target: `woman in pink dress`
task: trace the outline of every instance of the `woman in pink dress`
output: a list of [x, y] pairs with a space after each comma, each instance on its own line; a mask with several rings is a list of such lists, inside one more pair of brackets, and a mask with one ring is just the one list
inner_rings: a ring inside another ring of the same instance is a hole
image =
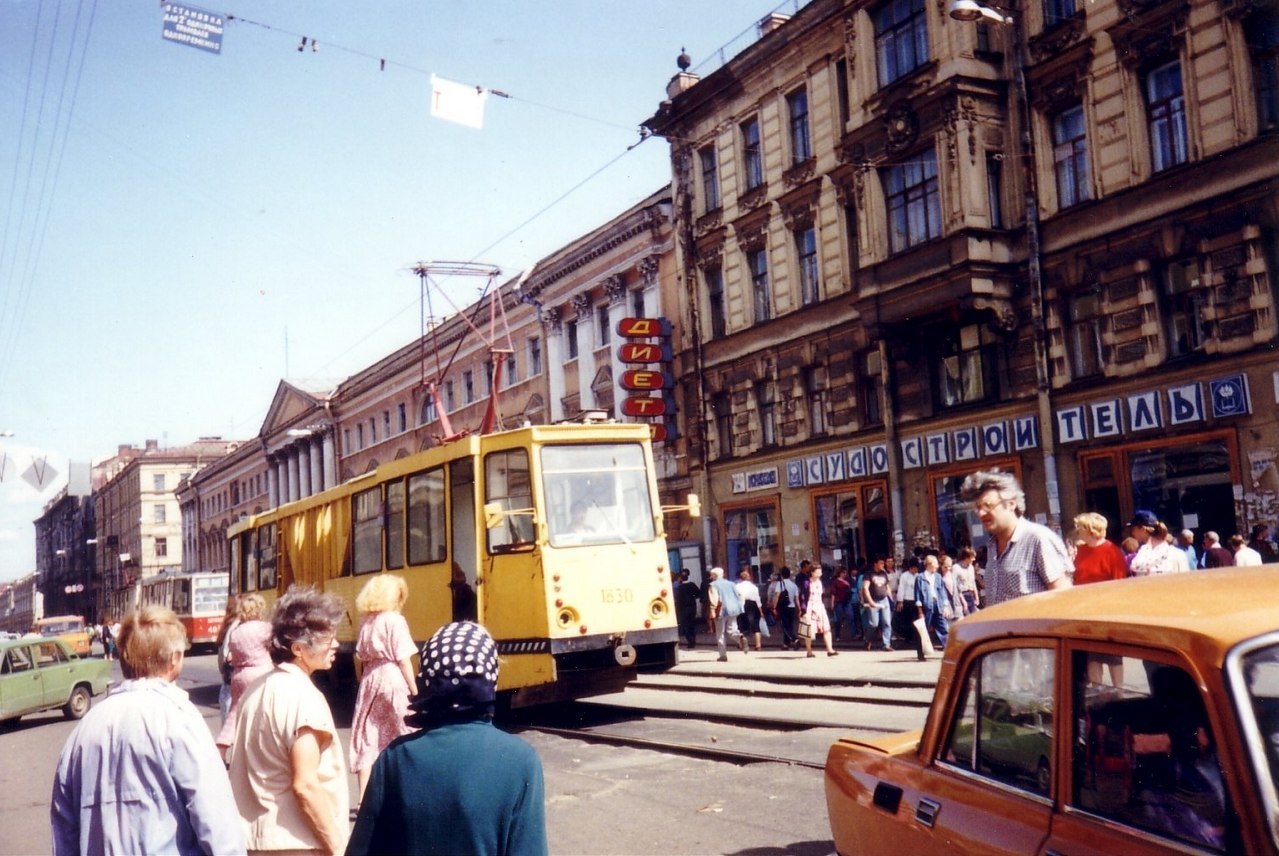
[[238, 623], [228, 637], [226, 659], [232, 670], [230, 685], [230, 708], [215, 743], [224, 751], [233, 743], [240, 700], [253, 682], [274, 668], [270, 653], [273, 626], [265, 619], [267, 611], [265, 600], [257, 592], [239, 596], [237, 613]]
[[411, 658], [417, 651], [406, 620], [400, 612], [409, 594], [404, 579], [392, 574], [381, 574], [369, 580], [356, 598], [356, 608], [365, 614], [357, 639], [356, 654], [363, 668], [351, 726], [350, 768], [357, 773], [360, 799], [364, 793], [374, 761], [387, 744], [412, 730], [405, 723], [410, 695], [415, 692], [416, 680]]
[[828, 656], [836, 656], [837, 652], [833, 649], [831, 626], [828, 614], [823, 602], [822, 568], [818, 565], [814, 565], [809, 585], [808, 607], [801, 617], [810, 624], [810, 635], [803, 639], [806, 649], [806, 657], [815, 657], [813, 650], [813, 636], [822, 635]]

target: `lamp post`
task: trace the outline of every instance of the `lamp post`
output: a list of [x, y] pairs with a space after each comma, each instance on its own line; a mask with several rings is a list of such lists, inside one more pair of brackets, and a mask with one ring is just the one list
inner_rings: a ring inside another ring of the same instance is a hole
[[1049, 365], [1043, 288], [1035, 155], [1030, 110], [1025, 77], [1025, 53], [1018, 22], [1013, 16], [972, 0], [949, 0], [947, 7], [949, 16], [955, 20], [971, 22], [990, 21], [1008, 28], [1012, 42], [1012, 65], [1016, 97], [1010, 103], [1017, 120], [1023, 176], [1028, 258], [1028, 274], [1030, 283], [1038, 416], [1043, 454], [1045, 484], [1049, 508], [1049, 526], [1061, 531], [1061, 512], [1051, 397], [1051, 378]]

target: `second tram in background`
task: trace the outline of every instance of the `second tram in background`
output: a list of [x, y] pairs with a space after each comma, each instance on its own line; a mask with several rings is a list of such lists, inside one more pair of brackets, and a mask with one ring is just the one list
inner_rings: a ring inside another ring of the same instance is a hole
[[404, 611], [415, 640], [424, 641], [437, 627], [463, 616], [468, 604], [497, 641], [501, 663], [499, 688], [513, 707], [556, 701], [618, 689], [641, 668], [665, 669], [675, 664], [677, 637], [667, 553], [648, 425], [592, 423], [536, 426], [461, 438], [395, 461], [334, 488], [236, 523], [230, 530], [233, 592], [260, 591], [272, 600], [294, 583], [313, 585], [343, 598], [349, 611], [338, 637], [343, 646], [337, 680], [351, 680], [350, 659], [360, 619], [353, 598], [372, 574], [402, 574], [411, 592]]
[[128, 612], [141, 606], [158, 605], [170, 608], [177, 616], [186, 630], [189, 643], [192, 647], [213, 647], [216, 643], [224, 616], [228, 594], [229, 576], [226, 572], [198, 573], [178, 573], [164, 572], [139, 581], [130, 586], [111, 592], [110, 605], [113, 618], [118, 621]]

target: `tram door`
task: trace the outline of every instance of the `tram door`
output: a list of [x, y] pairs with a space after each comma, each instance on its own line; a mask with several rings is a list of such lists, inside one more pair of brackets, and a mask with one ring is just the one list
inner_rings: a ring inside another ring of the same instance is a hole
[[451, 527], [450, 536], [451, 554], [463, 571], [469, 586], [475, 590], [477, 570], [476, 563], [478, 553], [476, 539], [476, 512], [474, 465], [473, 459], [458, 459], [450, 463]]

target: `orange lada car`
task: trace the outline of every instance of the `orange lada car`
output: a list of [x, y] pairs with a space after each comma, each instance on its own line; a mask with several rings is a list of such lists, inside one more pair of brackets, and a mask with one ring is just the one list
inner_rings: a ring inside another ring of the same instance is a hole
[[830, 748], [825, 769], [825, 788], [833, 837], [839, 854], [1090, 854], [1223, 853], [1279, 855], [1279, 565], [1201, 571], [1104, 583], [1028, 596], [980, 612], [953, 624], [932, 706], [922, 731], [873, 739], [842, 738]]

